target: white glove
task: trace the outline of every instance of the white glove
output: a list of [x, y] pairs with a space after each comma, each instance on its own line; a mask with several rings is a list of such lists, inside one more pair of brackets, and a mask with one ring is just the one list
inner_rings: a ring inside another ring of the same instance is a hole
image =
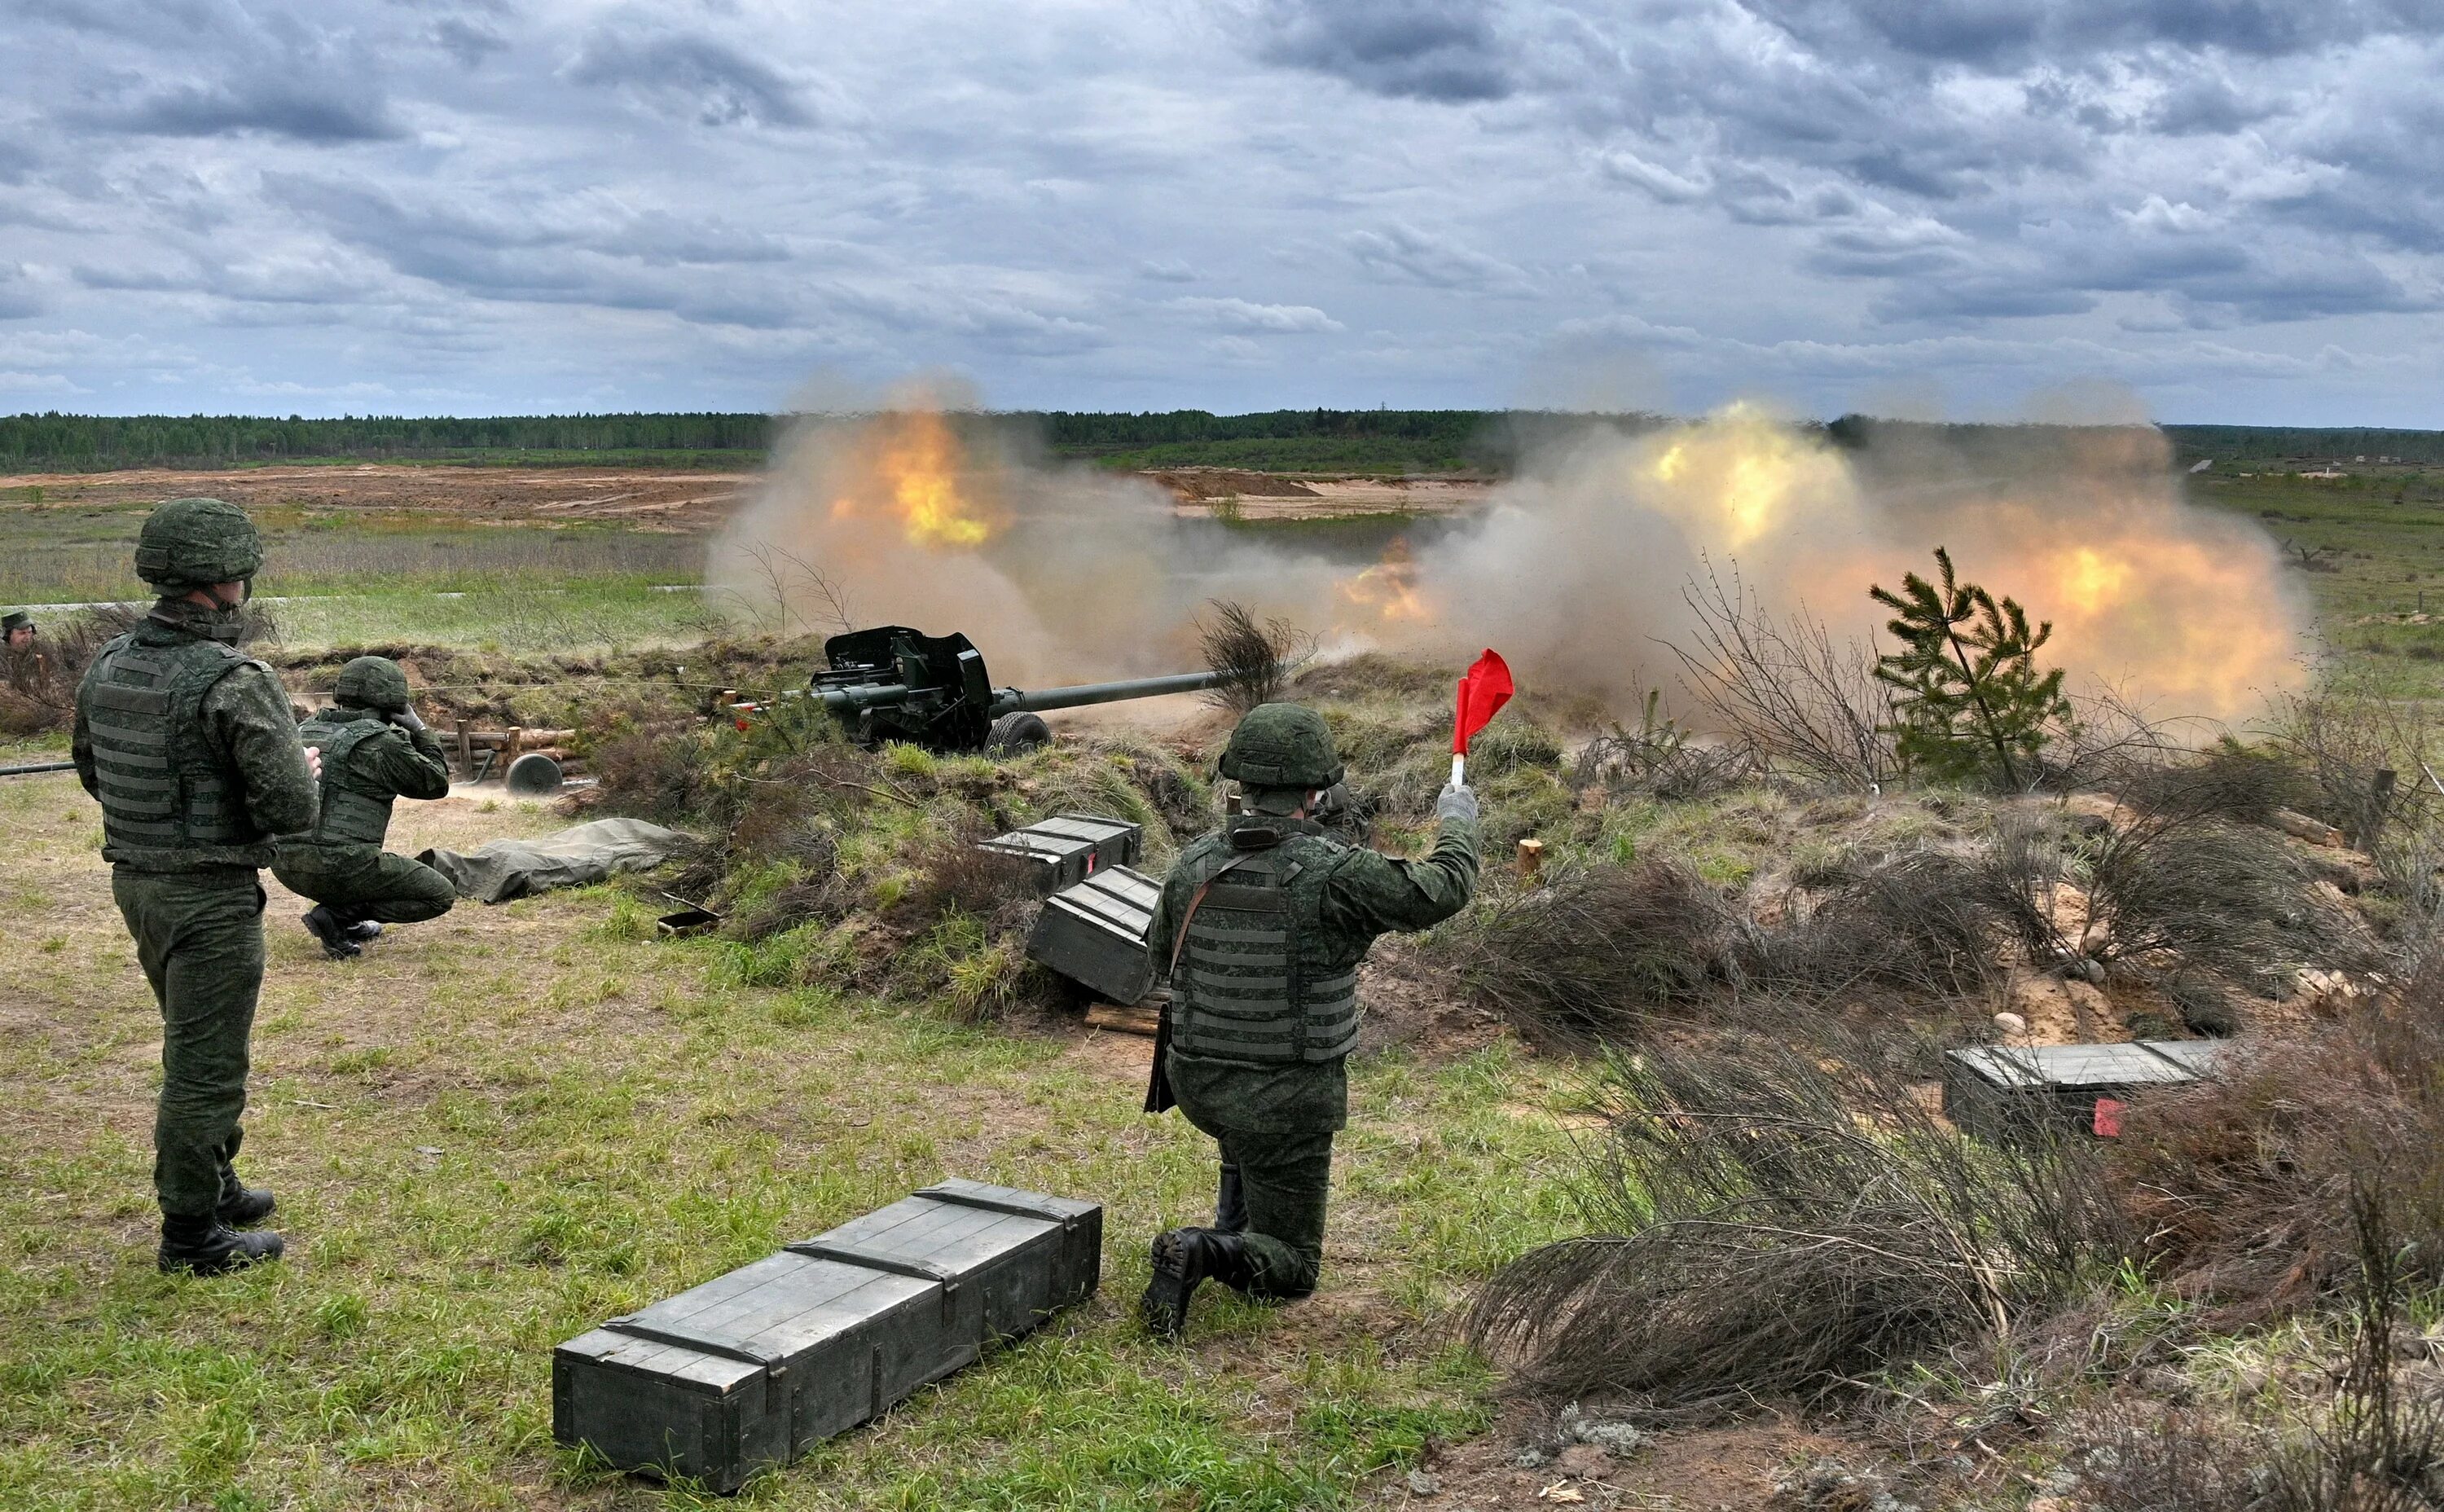
[[421, 732], [427, 727], [411, 706], [393, 712], [388, 716], [390, 722], [412, 732]]
[[1479, 805], [1472, 789], [1466, 785], [1445, 785], [1439, 794], [1436, 805], [1437, 819], [1446, 821], [1455, 819], [1463, 819], [1472, 822], [1479, 818]]
[[322, 772], [321, 751], [319, 747], [304, 747], [304, 753], [310, 772], [318, 781]]

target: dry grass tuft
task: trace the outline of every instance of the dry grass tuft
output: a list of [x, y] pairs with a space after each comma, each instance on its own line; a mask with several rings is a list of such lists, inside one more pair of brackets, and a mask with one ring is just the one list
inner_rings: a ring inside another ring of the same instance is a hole
[[1818, 1396], [1936, 1346], [1981, 1335], [2006, 1335], [2084, 1288], [2120, 1255], [2122, 1226], [2085, 1150], [2036, 1141], [2009, 1150], [1990, 1149], [1943, 1124], [1898, 1067], [1865, 1044], [1810, 1046], [1757, 1036], [1718, 1050], [1660, 1049], [1605, 1061], [1600, 1103], [1609, 1134], [1590, 1147], [1577, 1192], [1590, 1234], [1532, 1251], [1498, 1274], [1480, 1293], [1467, 1322], [1472, 1339], [1514, 1364], [1521, 1379], [1555, 1393], [1633, 1392], [1665, 1409], [1726, 1408], [1774, 1395]]

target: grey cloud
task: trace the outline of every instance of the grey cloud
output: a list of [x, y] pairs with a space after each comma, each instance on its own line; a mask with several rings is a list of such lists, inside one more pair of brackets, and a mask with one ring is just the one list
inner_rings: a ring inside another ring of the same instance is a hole
[[1341, 331], [1344, 327], [1316, 306], [1259, 304], [1240, 299], [1192, 297], [1170, 301], [1170, 306], [1197, 317], [1202, 323], [1223, 330], [1254, 333], [1310, 333]]
[[1429, 232], [1405, 223], [1394, 222], [1381, 230], [1356, 230], [1342, 235], [1342, 242], [1361, 265], [1376, 275], [1444, 288], [1465, 288], [1500, 293], [1530, 292], [1533, 283], [1520, 267], [1468, 247], [1453, 238]]
[[1506, 51], [1488, 19], [1490, 7], [1469, 0], [1269, 0], [1259, 14], [1265, 35], [1258, 53], [1265, 61], [1339, 77], [1373, 94], [1449, 102], [1500, 100], [1515, 89]]
[[458, 16], [449, 16], [435, 23], [431, 33], [433, 42], [469, 69], [479, 66], [489, 56], [508, 50], [509, 44], [498, 31], [480, 22]]
[[25, 319], [46, 312], [50, 303], [43, 297], [23, 264], [0, 264], [0, 320]]
[[1651, 162], [1626, 148], [1618, 148], [1599, 154], [1598, 168], [1607, 177], [1640, 189], [1658, 200], [1678, 205], [1705, 198], [1712, 185], [1702, 172], [1687, 176]]
[[176, 137], [210, 137], [255, 133], [316, 144], [342, 144], [397, 138], [404, 134], [380, 91], [324, 89], [263, 73], [248, 77], [238, 83], [184, 84], [163, 89], [121, 106], [86, 112], [84, 120], [89, 124], [130, 133]]
[[1879, 43], [1899, 53], [1925, 60], [2004, 67], [2037, 54], [2074, 58], [2110, 49], [2158, 46], [2191, 49], [2218, 49], [2257, 57], [2288, 56], [2390, 32], [2434, 26], [2432, 0], [2351, 0], [2310, 6], [2292, 0], [1745, 0], [1750, 9], [1816, 45]]
[[590, 34], [564, 72], [579, 84], [615, 88], [646, 109], [711, 126], [751, 124], [799, 128], [815, 122], [796, 86], [778, 73], [710, 37], [671, 33], [634, 33], [604, 27]]
[[1144, 259], [1137, 264], [1135, 271], [1139, 278], [1157, 282], [1189, 283], [1196, 281], [1198, 276], [1192, 267], [1184, 261], [1176, 259]]

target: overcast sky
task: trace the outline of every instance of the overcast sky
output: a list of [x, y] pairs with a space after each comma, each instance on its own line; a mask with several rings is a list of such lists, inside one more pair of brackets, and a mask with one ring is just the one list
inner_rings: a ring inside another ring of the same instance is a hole
[[0, 31], [0, 411], [505, 414], [608, 409], [759, 409], [924, 369], [964, 374], [995, 407], [1115, 409], [1607, 404], [1694, 410], [1754, 395], [1808, 414], [2085, 417], [2135, 404], [2160, 419], [2444, 427], [2444, 0], [1672, 0], [1619, 5], [1409, 0], [900, 0], [831, 4], [149, 0], [7, 0]]

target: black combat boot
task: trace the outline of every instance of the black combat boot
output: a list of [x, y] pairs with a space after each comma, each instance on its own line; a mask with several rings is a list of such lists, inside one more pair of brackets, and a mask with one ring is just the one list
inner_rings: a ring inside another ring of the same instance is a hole
[[163, 1273], [186, 1272], [202, 1278], [281, 1257], [284, 1247], [281, 1235], [271, 1232], [238, 1232], [224, 1226], [215, 1216], [181, 1217], [164, 1215], [157, 1265]]
[[215, 1215], [221, 1225], [231, 1229], [251, 1227], [270, 1216], [276, 1206], [274, 1194], [267, 1189], [252, 1189], [245, 1187], [235, 1174], [233, 1168], [225, 1166], [222, 1171], [222, 1184]]
[[327, 957], [334, 959], [350, 959], [361, 954], [361, 946], [349, 936], [347, 926], [340, 920], [328, 907], [319, 904], [303, 916], [304, 925], [321, 943]]
[[1152, 1277], [1140, 1303], [1140, 1315], [1148, 1331], [1175, 1341], [1183, 1332], [1190, 1301], [1198, 1284], [1209, 1276], [1244, 1290], [1250, 1272], [1241, 1234], [1194, 1227], [1174, 1229], [1157, 1237], [1152, 1245]]
[[1220, 1171], [1214, 1228], [1227, 1233], [1243, 1233], [1249, 1225], [1240, 1169], [1235, 1163], [1226, 1162], [1221, 1165]]

